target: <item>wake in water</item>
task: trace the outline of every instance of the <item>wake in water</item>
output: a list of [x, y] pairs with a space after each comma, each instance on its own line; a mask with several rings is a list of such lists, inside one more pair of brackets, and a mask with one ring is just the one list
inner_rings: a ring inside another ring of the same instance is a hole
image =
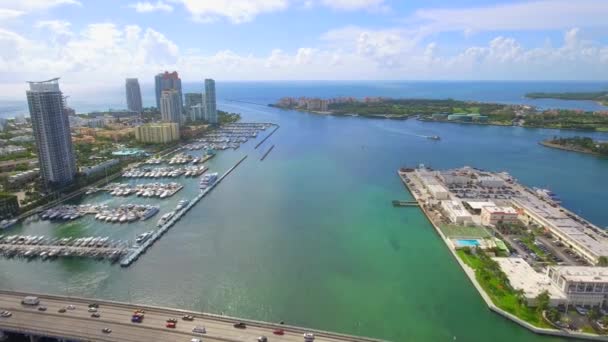
[[394, 133], [422, 138], [427, 139], [436, 140], [440, 140], [440, 137], [436, 135], [423, 135], [414, 133], [404, 130], [396, 128], [392, 126], [387, 126], [382, 124], [376, 123], [375, 122], [374, 126], [381, 129], [389, 132]]

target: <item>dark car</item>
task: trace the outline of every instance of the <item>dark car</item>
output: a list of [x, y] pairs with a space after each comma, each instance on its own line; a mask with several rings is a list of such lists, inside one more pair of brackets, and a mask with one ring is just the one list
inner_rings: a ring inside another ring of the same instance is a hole
[[61, 308], [57, 310], [59, 311], [57, 312], [61, 313], [65, 313], [66, 312], [66, 308]]
[[47, 307], [43, 306], [39, 306], [38, 309], [38, 311], [46, 311], [47, 309]]
[[176, 323], [178, 322], [177, 319], [173, 318], [169, 318], [171, 319], [167, 319], [166, 322], [171, 323]]
[[234, 323], [233, 326], [235, 328], [241, 329], [245, 329], [246, 328], [246, 324], [242, 322], [236, 322], [238, 323]]
[[102, 332], [108, 334], [112, 332], [113, 331], [109, 328], [104, 328], [103, 327]]
[[97, 312], [93, 313], [91, 315], [92, 318], [100, 318], [100, 314]]
[[94, 308], [98, 309], [99, 308], [99, 304], [96, 303], [92, 303], [87, 306], [90, 308]]
[[267, 342], [268, 340], [269, 339], [265, 336], [261, 336], [257, 338], [257, 341], [260, 342]]
[[188, 321], [192, 321], [194, 320], [194, 316], [190, 315], [184, 315], [182, 318], [183, 320]]

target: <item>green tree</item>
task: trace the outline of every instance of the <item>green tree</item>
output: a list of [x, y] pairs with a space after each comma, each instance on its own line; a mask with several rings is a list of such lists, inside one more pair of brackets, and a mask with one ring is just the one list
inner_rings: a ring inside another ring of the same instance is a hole
[[542, 314], [542, 312], [546, 310], [549, 306], [550, 301], [550, 297], [548, 291], [546, 290], [542, 292], [536, 297], [536, 302], [537, 306], [536, 309], [537, 313]]
[[561, 313], [555, 308], [551, 308], [547, 311], [546, 316], [549, 320], [553, 322], [557, 322], [559, 321], [561, 317]]
[[599, 319], [602, 315], [598, 308], [597, 307], [593, 307], [589, 312], [588, 317], [593, 320]]
[[598, 266], [608, 266], [608, 257], [604, 256], [600, 256], [598, 260]]

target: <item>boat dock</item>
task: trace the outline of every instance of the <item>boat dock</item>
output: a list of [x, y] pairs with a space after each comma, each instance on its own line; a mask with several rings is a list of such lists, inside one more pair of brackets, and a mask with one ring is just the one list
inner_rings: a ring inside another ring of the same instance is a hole
[[261, 158], [260, 161], [264, 161], [264, 160], [273, 149], [274, 149], [275, 145], [272, 145], [265, 153]]
[[119, 240], [115, 241], [105, 237], [67, 238], [49, 238], [42, 236], [31, 236], [13, 235], [11, 236], [0, 236], [0, 254], [8, 258], [17, 257], [22, 257], [30, 259], [39, 257], [44, 260], [51, 258], [62, 257], [87, 257], [99, 259], [105, 259], [115, 262], [119, 260], [128, 251], [126, 243]]
[[277, 124], [275, 124], [275, 129], [256, 145], [255, 148], [256, 149], [260, 146], [271, 136], [278, 130], [280, 126]]
[[228, 170], [215, 182], [208, 187], [191, 200], [189, 204], [179, 211], [168, 221], [157, 230], [143, 243], [135, 248], [131, 248], [121, 261], [121, 267], [128, 267], [134, 262], [149, 248], [158, 240], [193, 207], [204, 197], [210, 192], [227, 176], [243, 162], [247, 158], [247, 154], [237, 162], [237, 163]]
[[391, 204], [395, 207], [418, 207], [419, 205], [420, 204], [416, 201], [409, 201], [397, 200], [393, 200]]

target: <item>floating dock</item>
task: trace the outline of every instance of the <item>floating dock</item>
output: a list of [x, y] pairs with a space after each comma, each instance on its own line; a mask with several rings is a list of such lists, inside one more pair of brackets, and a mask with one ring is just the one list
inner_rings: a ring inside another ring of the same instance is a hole
[[255, 146], [255, 150], [256, 149], [261, 145], [271, 136], [277, 131], [280, 126], [278, 125], [276, 125], [274, 130], [261, 141]]
[[135, 248], [130, 249], [121, 261], [121, 267], [127, 267], [137, 260], [141, 254], [142, 254], [158, 240], [195, 205], [212, 190], [227, 176], [243, 162], [248, 157], [246, 155], [212, 184], [198, 195], [185, 207], [176, 213], [173, 217], [157, 230], [142, 244]]
[[263, 161], [264, 161], [264, 160], [273, 149], [274, 149], [275, 145], [272, 145], [265, 153], [261, 158], [260, 160]]
[[420, 204], [416, 201], [409, 201], [397, 200], [393, 200], [391, 204], [395, 207], [410, 207], [410, 206], [414, 207], [418, 207], [419, 205]]

